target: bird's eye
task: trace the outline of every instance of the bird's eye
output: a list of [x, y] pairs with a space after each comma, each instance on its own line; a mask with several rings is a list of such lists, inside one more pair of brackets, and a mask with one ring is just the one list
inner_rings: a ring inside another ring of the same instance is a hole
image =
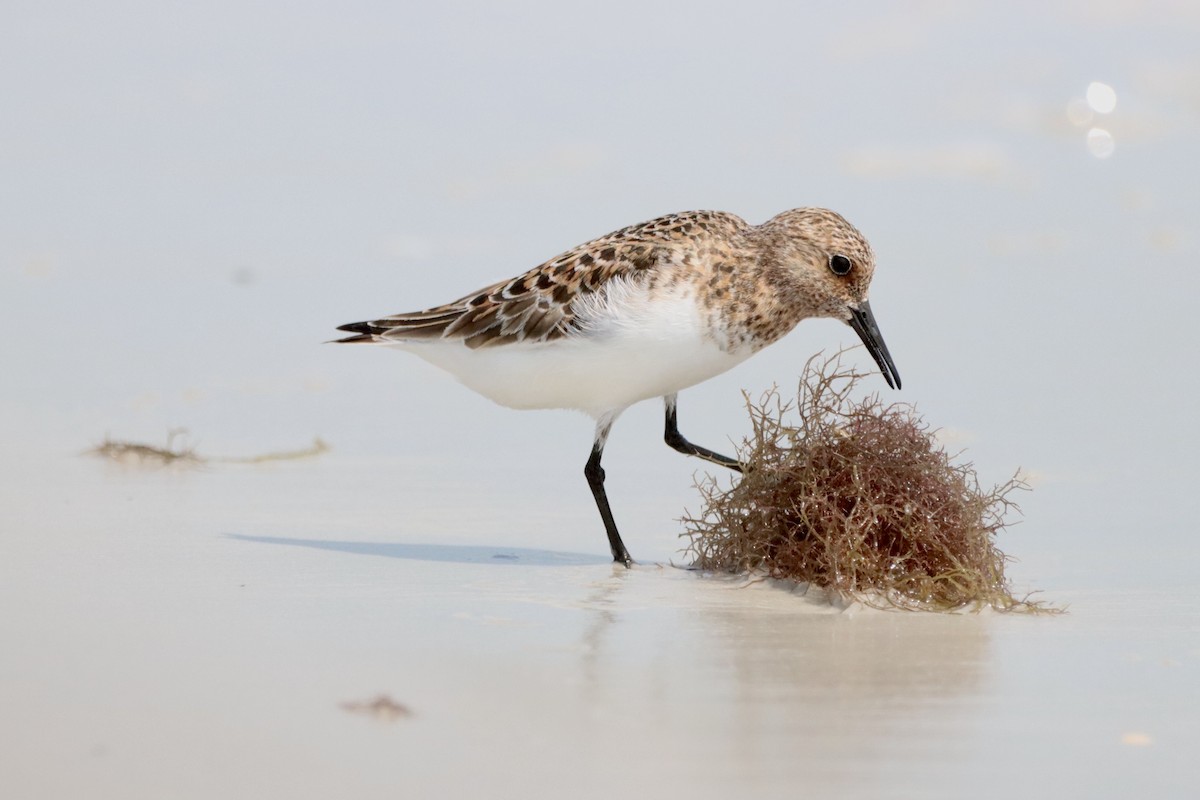
[[829, 263], [830, 269], [835, 275], [842, 276], [846, 275], [851, 271], [853, 264], [850, 259], [843, 255], [838, 254], [831, 256]]

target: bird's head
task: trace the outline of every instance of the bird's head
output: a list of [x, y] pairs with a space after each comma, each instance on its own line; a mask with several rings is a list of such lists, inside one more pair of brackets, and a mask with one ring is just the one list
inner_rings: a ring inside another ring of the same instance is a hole
[[871, 246], [858, 230], [837, 213], [824, 208], [800, 208], [781, 213], [759, 227], [768, 249], [773, 268], [782, 270], [786, 282], [810, 316], [830, 317], [842, 320], [854, 329], [879, 367], [889, 386], [900, 389], [900, 378], [875, 320], [868, 301], [869, 288], [875, 269], [875, 257]]

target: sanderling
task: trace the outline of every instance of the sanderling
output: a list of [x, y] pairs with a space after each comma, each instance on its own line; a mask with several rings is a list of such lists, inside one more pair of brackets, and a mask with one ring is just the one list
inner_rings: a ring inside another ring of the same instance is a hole
[[738, 461], [687, 441], [677, 428], [677, 392], [728, 370], [786, 334], [803, 318], [828, 317], [844, 320], [859, 334], [890, 387], [899, 388], [901, 381], [866, 299], [876, 260], [866, 239], [839, 214], [823, 208], [802, 208], [784, 212], [756, 227], [727, 212], [699, 211], [667, 215], [582, 244], [514, 278], [499, 282], [443, 306], [340, 326], [355, 335], [337, 341], [391, 345], [407, 350], [454, 375], [461, 383], [500, 404], [518, 409], [561, 408], [582, 410], [596, 419], [595, 438], [584, 472], [604, 523], [614, 560], [628, 566], [633, 562], [618, 532], [604, 488], [603, 449], [614, 419], [633, 402], [663, 396], [666, 414], [665, 441], [676, 450], [741, 472]]

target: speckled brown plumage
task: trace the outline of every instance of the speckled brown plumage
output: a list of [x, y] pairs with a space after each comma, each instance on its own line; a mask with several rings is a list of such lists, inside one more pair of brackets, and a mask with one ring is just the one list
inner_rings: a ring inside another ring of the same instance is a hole
[[574, 300], [601, 291], [614, 279], [634, 280], [651, 291], [689, 281], [695, 283], [699, 305], [711, 316], [727, 315], [728, 330], [721, 343], [724, 347], [749, 346], [757, 350], [788, 332], [800, 318], [785, 311], [788, 304], [803, 301], [805, 292], [784, 268], [789, 259], [804, 251], [814, 237], [824, 236], [860, 267], [853, 284], [868, 284], [875, 263], [868, 243], [838, 215], [824, 209], [800, 209], [780, 215], [760, 226], [750, 226], [737, 215], [709, 210], [671, 214], [613, 232], [574, 248], [514, 278], [502, 281], [446, 304], [422, 311], [398, 314], [338, 328], [360, 334], [342, 341], [382, 339], [458, 339], [471, 348], [526, 342], [547, 342], [577, 333]]

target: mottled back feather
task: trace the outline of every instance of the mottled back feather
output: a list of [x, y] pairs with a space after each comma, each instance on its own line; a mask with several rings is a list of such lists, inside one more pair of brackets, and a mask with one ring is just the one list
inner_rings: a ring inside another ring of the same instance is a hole
[[748, 226], [737, 216], [722, 212], [701, 211], [672, 214], [622, 229], [572, 249], [514, 278], [492, 285], [447, 304], [421, 311], [397, 314], [374, 320], [341, 326], [337, 329], [358, 334], [338, 341], [345, 342], [379, 342], [430, 339], [458, 339], [472, 349], [519, 342], [548, 342], [568, 335], [577, 328], [572, 299], [602, 291], [615, 278], [639, 280], [638, 276], [680, 265], [709, 238], [733, 236]]

